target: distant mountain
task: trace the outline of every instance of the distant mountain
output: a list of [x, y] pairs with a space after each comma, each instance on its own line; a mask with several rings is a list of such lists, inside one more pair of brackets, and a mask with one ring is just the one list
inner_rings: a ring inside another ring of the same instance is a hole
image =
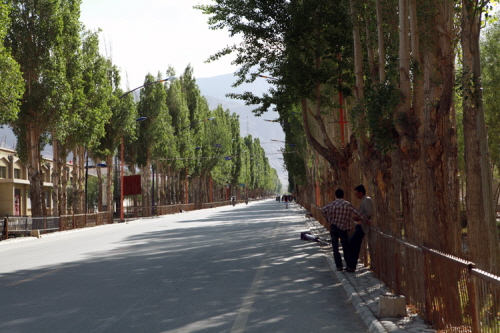
[[0, 128], [0, 147], [10, 149], [15, 149], [17, 140], [11, 128], [5, 125], [1, 127]]
[[[9, 126], [3, 125], [0, 129], [0, 147], [14, 150], [16, 149], [17, 139], [11, 128]], [[53, 153], [52, 146], [47, 144], [42, 152], [42, 156], [46, 158], [51, 159], [53, 158]]]
[[240, 125], [240, 135], [245, 136], [249, 133], [254, 139], [258, 138], [268, 157], [271, 167], [275, 168], [284, 187], [286, 190], [288, 182], [287, 174], [283, 168], [283, 163], [282, 154], [279, 153], [279, 149], [283, 147], [283, 143], [272, 141], [270, 140], [276, 140], [285, 141], [284, 133], [279, 123], [265, 121], [264, 119], [272, 120], [280, 117], [277, 112], [270, 110], [260, 117], [258, 117], [251, 111], [257, 106], [248, 106], [239, 100], [234, 100], [224, 96], [229, 93], [242, 93], [246, 91], [250, 91], [257, 95], [261, 95], [270, 88], [265, 79], [257, 80], [251, 84], [243, 84], [236, 88], [230, 86], [237, 80], [232, 74], [228, 74], [209, 78], [196, 79], [202, 95], [207, 99], [211, 109], [215, 108], [220, 104], [224, 109], [229, 109], [231, 113], [235, 113], [239, 115]]

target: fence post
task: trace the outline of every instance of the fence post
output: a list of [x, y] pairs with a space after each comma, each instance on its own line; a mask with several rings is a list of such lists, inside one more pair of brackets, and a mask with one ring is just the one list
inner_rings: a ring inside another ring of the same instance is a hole
[[472, 333], [480, 333], [479, 311], [478, 307], [478, 303], [476, 289], [476, 281], [475, 277], [471, 274], [473, 266], [472, 263], [469, 267], [469, 274], [467, 284], [470, 306], [472, 322], [471, 325]]
[[432, 324], [434, 322], [432, 314], [432, 304], [430, 287], [428, 287], [432, 284], [428, 281], [430, 275], [429, 268], [429, 262], [428, 264], [429, 257], [428, 252], [423, 248], [423, 255], [424, 277], [424, 282], [425, 298], [424, 302], [425, 306], [425, 314], [426, 318], [425, 319]]
[[401, 294], [400, 281], [400, 264], [399, 259], [400, 251], [399, 253], [398, 243], [393, 241], [395, 261], [394, 269], [395, 271], [395, 289], [396, 295], [400, 295]]

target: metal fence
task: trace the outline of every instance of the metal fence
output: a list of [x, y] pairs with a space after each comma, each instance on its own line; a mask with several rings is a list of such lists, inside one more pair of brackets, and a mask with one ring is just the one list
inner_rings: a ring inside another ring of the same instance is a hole
[[[134, 206], [124, 207], [124, 218], [134, 218], [154, 216], [161, 215], [168, 215], [177, 213], [182, 212], [192, 211], [196, 209], [196, 205], [193, 203], [183, 204], [167, 205], [148, 207], [138, 206]], [[218, 207], [224, 206], [231, 205], [231, 201], [220, 201], [222, 202], [202, 203], [201, 205], [201, 209], [213, 208]], [[237, 203], [244, 203], [244, 200], [238, 200]]]
[[[45, 217], [11, 216], [0, 219], [0, 239], [7, 239], [14, 236], [26, 236], [30, 235], [32, 230], [38, 230], [42, 233], [54, 231], [60, 231], [84, 228], [113, 223], [115, 222], [112, 213], [108, 212], [97, 212], [99, 213], [63, 215], [59, 217]], [[182, 204], [147, 207], [125, 207], [125, 218], [130, 219], [161, 215], [166, 215], [195, 210], [195, 204]], [[202, 209], [230, 205], [231, 201], [225, 201], [221, 202], [207, 203], [202, 204]], [[245, 202], [241, 199], [238, 203]]]
[[409, 302], [431, 324], [442, 332], [459, 333], [495, 333], [500, 332], [500, 277], [491, 274], [475, 268], [474, 263], [424, 247], [418, 247], [384, 233], [372, 227], [369, 238], [371, 249], [371, 268], [387, 286], [393, 289], [395, 293], [405, 295]]
[[60, 230], [60, 217], [40, 217], [18, 216], [10, 216], [8, 217], [0, 218], [2, 222], [1, 223], [1, 237], [7, 239], [9, 235], [14, 236], [25, 236], [30, 234], [32, 230], [40, 230], [41, 233]]
[[[384, 233], [373, 226], [364, 241], [363, 250], [360, 255], [360, 261], [370, 264], [370, 268], [378, 277], [382, 281], [398, 295], [404, 295], [410, 305], [441, 333], [500, 333], [500, 277], [475, 268], [474, 263], [424, 247], [415, 246], [403, 240]], [[321, 212], [321, 208], [310, 204], [302, 204], [316, 220], [329, 230], [329, 226]], [[366, 250], [368, 244], [370, 251]]]
[[153, 206], [152, 207], [134, 206], [124, 207], [124, 218], [134, 218], [147, 217], [161, 215], [168, 215], [178, 213], [182, 211], [189, 211], [194, 210], [194, 204], [177, 204], [173, 205]]

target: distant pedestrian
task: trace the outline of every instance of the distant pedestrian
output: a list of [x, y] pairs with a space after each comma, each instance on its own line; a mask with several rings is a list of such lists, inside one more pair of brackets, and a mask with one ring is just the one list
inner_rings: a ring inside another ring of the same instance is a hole
[[[362, 243], [364, 237], [369, 231], [370, 226], [364, 221], [356, 217], [353, 218], [356, 223], [354, 232], [349, 239], [348, 244], [349, 249], [350, 253], [348, 257], [349, 261], [346, 261], [347, 266], [346, 271], [353, 272], [355, 271]], [[361, 200], [359, 211], [370, 220], [372, 219], [374, 212], [374, 204], [372, 200], [369, 196], [366, 196], [366, 190], [363, 185], [359, 185], [354, 188], [354, 194], [356, 198]]]
[[351, 215], [353, 214], [370, 225], [371, 222], [366, 217], [349, 202], [343, 199], [344, 195], [344, 191], [338, 188], [335, 192], [336, 200], [330, 203], [322, 208], [322, 213], [330, 225], [330, 233], [332, 241], [332, 247], [334, 260], [338, 271], [343, 271], [343, 265], [339, 249], [339, 239], [340, 239], [342, 246], [346, 263], [348, 262], [349, 251], [348, 246], [348, 232], [351, 226]]

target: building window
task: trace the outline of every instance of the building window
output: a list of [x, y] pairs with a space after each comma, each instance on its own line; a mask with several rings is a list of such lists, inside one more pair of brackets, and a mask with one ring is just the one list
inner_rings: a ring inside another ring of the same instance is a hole
[[48, 191], [46, 191], [44, 192], [45, 196], [45, 200], [46, 208], [50, 208], [51, 206], [51, 193]]
[[14, 178], [17, 179], [21, 179], [21, 170], [19, 169], [14, 169]]
[[0, 166], [0, 178], [7, 178], [7, 167], [3, 166]]

